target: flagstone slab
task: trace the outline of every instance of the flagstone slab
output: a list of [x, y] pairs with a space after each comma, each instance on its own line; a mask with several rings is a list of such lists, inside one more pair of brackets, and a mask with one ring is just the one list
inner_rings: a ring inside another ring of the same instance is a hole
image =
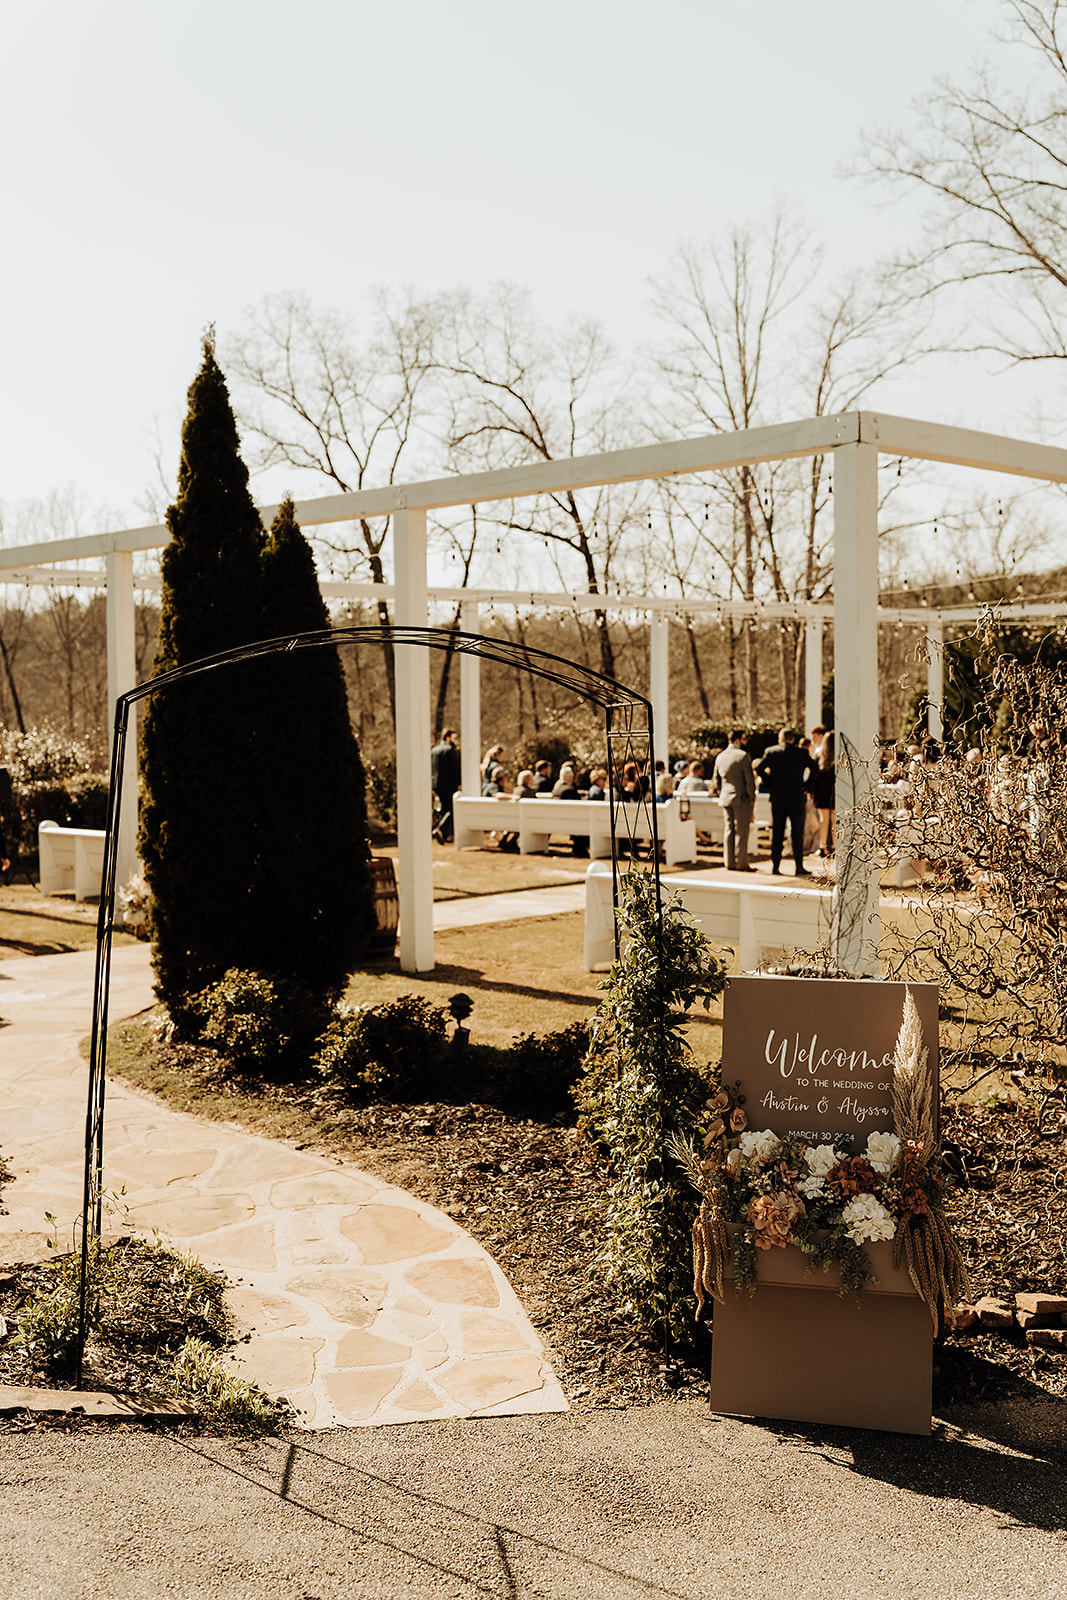
[[383, 1305], [388, 1286], [385, 1277], [350, 1266], [343, 1268], [330, 1268], [289, 1279], [285, 1287], [292, 1293], [314, 1302], [323, 1307], [336, 1322], [361, 1329], [373, 1320]]
[[203, 1235], [247, 1221], [255, 1214], [255, 1205], [246, 1194], [205, 1194], [159, 1202], [131, 1209], [131, 1217], [137, 1227], [161, 1232], [182, 1239]]
[[217, 1150], [211, 1148], [164, 1151], [129, 1146], [121, 1150], [110, 1149], [108, 1153], [108, 1167], [126, 1180], [154, 1189], [161, 1189], [181, 1180], [193, 1179], [209, 1170], [217, 1158]]
[[253, 1381], [267, 1393], [275, 1397], [292, 1389], [298, 1390], [310, 1387], [315, 1377], [316, 1359], [326, 1343], [325, 1339], [306, 1336], [293, 1337], [273, 1335], [248, 1346], [239, 1346], [230, 1354], [229, 1361], [247, 1379]]
[[452, 1304], [497, 1307], [500, 1302], [499, 1292], [488, 1264], [481, 1259], [462, 1259], [421, 1263], [405, 1272], [407, 1282], [431, 1299]]
[[403, 1379], [403, 1367], [336, 1370], [326, 1375], [325, 1385], [330, 1400], [338, 1413], [348, 1420], [356, 1422], [369, 1420]]
[[357, 1212], [343, 1218], [340, 1223], [340, 1233], [357, 1244], [364, 1262], [372, 1265], [412, 1259], [447, 1249], [456, 1242], [457, 1234], [454, 1229], [443, 1229], [431, 1226], [415, 1210], [396, 1206], [366, 1205]]
[[532, 1353], [525, 1355], [514, 1355], [462, 1361], [435, 1376], [435, 1382], [454, 1400], [471, 1413], [497, 1407], [506, 1402], [542, 1389], [545, 1381], [543, 1359]]
[[270, 1193], [271, 1204], [278, 1209], [312, 1207], [318, 1208], [336, 1205], [357, 1205], [372, 1198], [377, 1191], [378, 1186], [367, 1180], [344, 1172], [328, 1171], [289, 1178], [273, 1184]]
[[337, 1345], [336, 1364], [338, 1368], [385, 1366], [404, 1362], [411, 1358], [412, 1350], [410, 1346], [403, 1345], [365, 1330], [356, 1330], [343, 1336]]

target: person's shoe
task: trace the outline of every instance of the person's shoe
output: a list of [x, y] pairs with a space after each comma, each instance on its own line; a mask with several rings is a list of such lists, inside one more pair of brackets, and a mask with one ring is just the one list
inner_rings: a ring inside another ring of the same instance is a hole
[[781, 875], [779, 867], [775, 866], [772, 869], [772, 875]]
[[756, 870], [750, 865], [735, 867], [734, 871], [750, 873]]
[[796, 868], [794, 876], [797, 877], [809, 877], [814, 875], [805, 869], [801, 868]]

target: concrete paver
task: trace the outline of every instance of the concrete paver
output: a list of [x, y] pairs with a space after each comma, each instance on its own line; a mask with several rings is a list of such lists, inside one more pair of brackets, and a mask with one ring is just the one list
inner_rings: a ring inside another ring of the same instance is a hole
[[[567, 1402], [515, 1293], [492, 1258], [446, 1214], [347, 1164], [171, 1110], [113, 1080], [106, 1089], [105, 1188], [116, 1195], [129, 1225], [146, 1236], [157, 1232], [231, 1277], [231, 1305], [247, 1341], [239, 1344], [233, 1363], [270, 1395], [286, 1395], [302, 1426], [314, 1428], [567, 1410]], [[0, 963], [0, 1076], [1, 1150], [16, 1179], [3, 1193], [8, 1216], [0, 1216], [0, 1260], [15, 1261], [45, 1253], [47, 1211], [58, 1217], [61, 1239], [68, 1237], [81, 1210], [87, 1069], [77, 1047], [89, 1030], [94, 954], [87, 952]], [[152, 1004], [149, 949], [138, 945], [113, 952], [110, 1020], [135, 1014]]]

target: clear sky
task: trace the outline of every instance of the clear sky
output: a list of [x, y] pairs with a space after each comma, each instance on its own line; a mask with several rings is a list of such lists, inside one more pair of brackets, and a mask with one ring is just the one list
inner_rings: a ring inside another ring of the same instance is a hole
[[[3, 242], [0, 258], [0, 495], [12, 540], [17, 503], [72, 483], [95, 505], [136, 523], [158, 429], [165, 465], [174, 472], [185, 390], [198, 365], [200, 329], [212, 320], [223, 337], [265, 292], [299, 287], [319, 303], [358, 311], [375, 283], [480, 287], [502, 277], [533, 287], [544, 315], [595, 314], [622, 346], [648, 332], [647, 283], [681, 238], [707, 235], [785, 198], [823, 232], [832, 260], [854, 264], [908, 228], [908, 216], [839, 175], [866, 125], [908, 122], [911, 102], [941, 73], [959, 74], [990, 48], [990, 31], [1003, 14], [998, 0], [899, 0], [890, 8], [828, 0], [728, 0], [545, 0], [533, 7], [478, 0], [392, 5], [355, 0], [186, 0], [170, 7], [137, 0], [53, 0], [33, 6], [2, 0], [4, 70], [0, 112]], [[948, 376], [940, 387], [905, 385], [892, 409], [1007, 429], [1009, 391]]]

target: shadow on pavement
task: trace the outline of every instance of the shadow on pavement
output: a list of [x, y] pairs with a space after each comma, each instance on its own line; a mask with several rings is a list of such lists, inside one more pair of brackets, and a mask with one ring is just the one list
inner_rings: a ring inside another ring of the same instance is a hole
[[1067, 1466], [1067, 1405], [1034, 1384], [1016, 1380], [1016, 1396], [1009, 1401], [944, 1407], [930, 1438], [758, 1419], [753, 1424], [800, 1448], [814, 1451], [830, 1464], [916, 1495], [954, 1500], [993, 1511], [1004, 1519], [1002, 1526], [1041, 1529], [1067, 1537], [1067, 1476], [1049, 1470], [1049, 1465]]
[[[659, 1595], [669, 1600], [689, 1600], [685, 1592], [593, 1559], [404, 1486], [324, 1452], [282, 1439], [261, 1439], [246, 1451], [243, 1465], [221, 1459], [199, 1442], [174, 1437], [172, 1442], [204, 1462], [257, 1487], [318, 1520], [348, 1532], [422, 1568], [460, 1581], [471, 1591], [495, 1596], [540, 1593], [551, 1582], [550, 1593], [571, 1593], [582, 1576], [608, 1583], [613, 1600]], [[266, 1470], [261, 1464], [263, 1450], [271, 1457]], [[298, 1477], [301, 1490], [293, 1492]]]

